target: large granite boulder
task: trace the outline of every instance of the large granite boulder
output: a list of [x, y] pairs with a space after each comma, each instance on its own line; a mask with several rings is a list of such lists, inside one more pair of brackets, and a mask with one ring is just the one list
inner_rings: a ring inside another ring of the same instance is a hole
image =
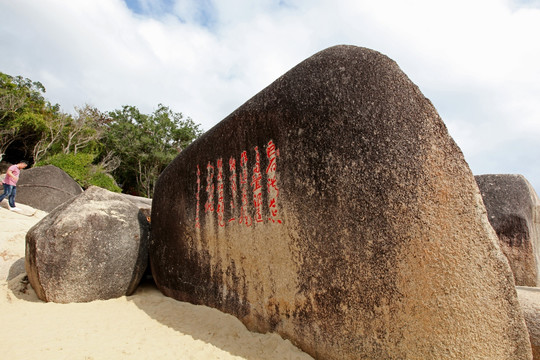
[[124, 198], [132, 202], [142, 210], [150, 210], [152, 205], [152, 199], [150, 198], [143, 197], [126, 194], [121, 194]]
[[475, 176], [488, 214], [488, 218], [498, 236], [501, 248], [508, 259], [514, 275], [516, 285], [527, 286], [540, 286], [540, 201], [534, 189], [524, 176], [509, 174], [492, 174]]
[[540, 289], [532, 287], [517, 287], [518, 298], [522, 308], [529, 333], [531, 343], [532, 347], [533, 357], [534, 360], [540, 360]]
[[45, 165], [47, 166], [35, 167], [22, 171], [17, 186], [17, 192], [16, 201], [47, 212], [51, 211], [59, 205], [82, 193], [83, 191], [76, 181], [60, 168], [52, 165]]
[[143, 214], [147, 219], [150, 223], [151, 210], [152, 204], [152, 199], [150, 198], [141, 197], [127, 194], [120, 194], [126, 199], [127, 199], [136, 205]]
[[339, 45], [323, 51], [302, 62], [247, 102], [182, 152], [159, 177], [153, 198], [150, 260], [155, 281], [162, 293], [180, 300], [211, 306], [236, 316], [252, 331], [279, 333], [317, 359], [440, 359], [448, 358], [527, 359], [531, 356], [528, 334], [518, 302], [510, 266], [498, 246], [473, 175], [433, 106], [390, 58], [369, 49]]
[[147, 266], [148, 258], [149, 225], [137, 206], [120, 195], [97, 187], [90, 187], [85, 192], [54, 209], [51, 213], [29, 230], [26, 236], [26, 258], [25, 265], [30, 283], [40, 299], [59, 303], [80, 302], [109, 299], [131, 294], [136, 288]]

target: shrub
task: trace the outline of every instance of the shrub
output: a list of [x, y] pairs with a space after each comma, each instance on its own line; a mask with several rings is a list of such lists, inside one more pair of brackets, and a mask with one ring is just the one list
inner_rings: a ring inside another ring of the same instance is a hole
[[121, 188], [116, 184], [112, 176], [103, 172], [96, 171], [96, 172], [92, 174], [89, 180], [90, 185], [92, 185], [107, 189], [108, 190], [115, 192], [121, 192]]
[[97, 155], [87, 153], [67, 154], [60, 153], [41, 161], [36, 164], [36, 166], [53, 165], [63, 170], [75, 180], [81, 187], [85, 189], [93, 185], [104, 188], [110, 191], [117, 192], [121, 192], [121, 189], [116, 184], [113, 178], [98, 166], [92, 164], [96, 156]]

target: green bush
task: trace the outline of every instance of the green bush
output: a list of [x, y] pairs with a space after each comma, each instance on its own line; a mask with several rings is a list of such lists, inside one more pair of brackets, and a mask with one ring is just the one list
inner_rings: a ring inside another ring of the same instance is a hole
[[89, 176], [89, 169], [95, 156], [91, 154], [80, 153], [75, 155], [73, 154], [66, 154], [60, 153], [41, 161], [35, 165], [37, 166], [50, 165], [54, 165], [63, 170], [82, 186], [84, 188], [88, 187], [86, 180]]
[[117, 192], [121, 192], [121, 190], [116, 184], [113, 178], [105, 172], [98, 166], [92, 164], [96, 156], [97, 155], [84, 153], [72, 154], [73, 153], [67, 154], [60, 153], [41, 161], [36, 164], [36, 166], [53, 165], [63, 170], [77, 182], [81, 187], [85, 189], [93, 185], [104, 188], [110, 191]]
[[121, 192], [121, 188], [117, 186], [117, 185], [114, 180], [110, 175], [103, 172], [96, 172], [90, 176], [89, 183], [92, 185], [101, 187], [114, 192]]

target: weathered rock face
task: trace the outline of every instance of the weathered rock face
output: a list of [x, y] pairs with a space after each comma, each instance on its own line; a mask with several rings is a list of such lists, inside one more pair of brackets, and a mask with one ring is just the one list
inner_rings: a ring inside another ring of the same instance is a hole
[[145, 218], [135, 204], [119, 195], [97, 187], [91, 187], [85, 192], [54, 209], [51, 213], [29, 230], [26, 236], [26, 259], [25, 266], [31, 284], [40, 299], [59, 303], [80, 302], [109, 299], [131, 294], [136, 288], [146, 268], [148, 261], [149, 226]]
[[212, 306], [239, 317], [250, 330], [278, 332], [317, 359], [420, 359], [464, 358], [529, 359], [530, 345], [507, 260], [498, 247], [496, 235], [488, 221], [478, 188], [459, 148], [454, 143], [433, 106], [391, 59], [368, 49], [340, 45], [320, 52], [303, 62], [267, 87], [182, 152], [160, 176], [153, 199], [150, 256], [153, 274], [160, 291], [177, 299]]
[[143, 197], [135, 196], [127, 194], [119, 194], [121, 195], [126, 199], [131, 201], [132, 202], [142, 210], [146, 210], [150, 211], [151, 209], [152, 203], [152, 199]]
[[21, 171], [20, 179], [17, 185], [17, 194], [16, 201], [44, 211], [49, 212], [59, 205], [82, 193], [83, 191], [76, 181], [58, 167], [51, 165], [36, 167], [27, 170]]
[[540, 360], [540, 289], [531, 287], [517, 287], [518, 298], [522, 308], [529, 333], [531, 343], [532, 347], [533, 357], [534, 360]]
[[516, 285], [527, 286], [540, 286], [540, 201], [535, 191], [527, 180], [521, 175], [502, 174], [498, 175], [479, 175], [475, 177], [481, 192], [490, 222], [497, 234], [501, 248], [508, 259], [514, 275]]
[[148, 198], [140, 197], [127, 194], [121, 194], [124, 198], [129, 200], [137, 206], [141, 212], [147, 219], [149, 222], [150, 220], [152, 203], [152, 199]]

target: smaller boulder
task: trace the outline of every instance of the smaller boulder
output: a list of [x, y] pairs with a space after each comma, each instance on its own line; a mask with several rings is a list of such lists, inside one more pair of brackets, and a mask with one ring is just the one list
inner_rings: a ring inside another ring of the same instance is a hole
[[479, 187], [487, 212], [489, 221], [498, 235], [500, 245], [510, 264], [515, 280], [516, 285], [523, 286], [540, 286], [540, 201], [534, 189], [524, 176], [511, 174], [491, 174], [474, 176]]
[[148, 258], [149, 225], [146, 218], [135, 204], [120, 195], [98, 187], [91, 187], [83, 193], [59, 206], [28, 231], [26, 238], [26, 254], [25, 265], [30, 283], [41, 300], [62, 303], [102, 300], [128, 295], [134, 292], [146, 269]]
[[77, 182], [61, 169], [52, 165], [45, 165], [47, 166], [35, 167], [22, 171], [17, 186], [17, 192], [16, 201], [25, 204], [43, 211], [49, 212], [61, 204], [84, 192]]
[[120, 194], [126, 199], [128, 199], [139, 207], [139, 209], [150, 209], [152, 205], [152, 199], [150, 198], [143, 197], [126, 194]]
[[143, 197], [135, 196], [127, 194], [121, 194], [124, 198], [129, 200], [135, 204], [150, 223], [151, 208], [152, 206], [152, 199]]
[[533, 360], [540, 360], [540, 289], [531, 287], [516, 287], [519, 302], [521, 306], [527, 326], [532, 347], [533, 356]]

